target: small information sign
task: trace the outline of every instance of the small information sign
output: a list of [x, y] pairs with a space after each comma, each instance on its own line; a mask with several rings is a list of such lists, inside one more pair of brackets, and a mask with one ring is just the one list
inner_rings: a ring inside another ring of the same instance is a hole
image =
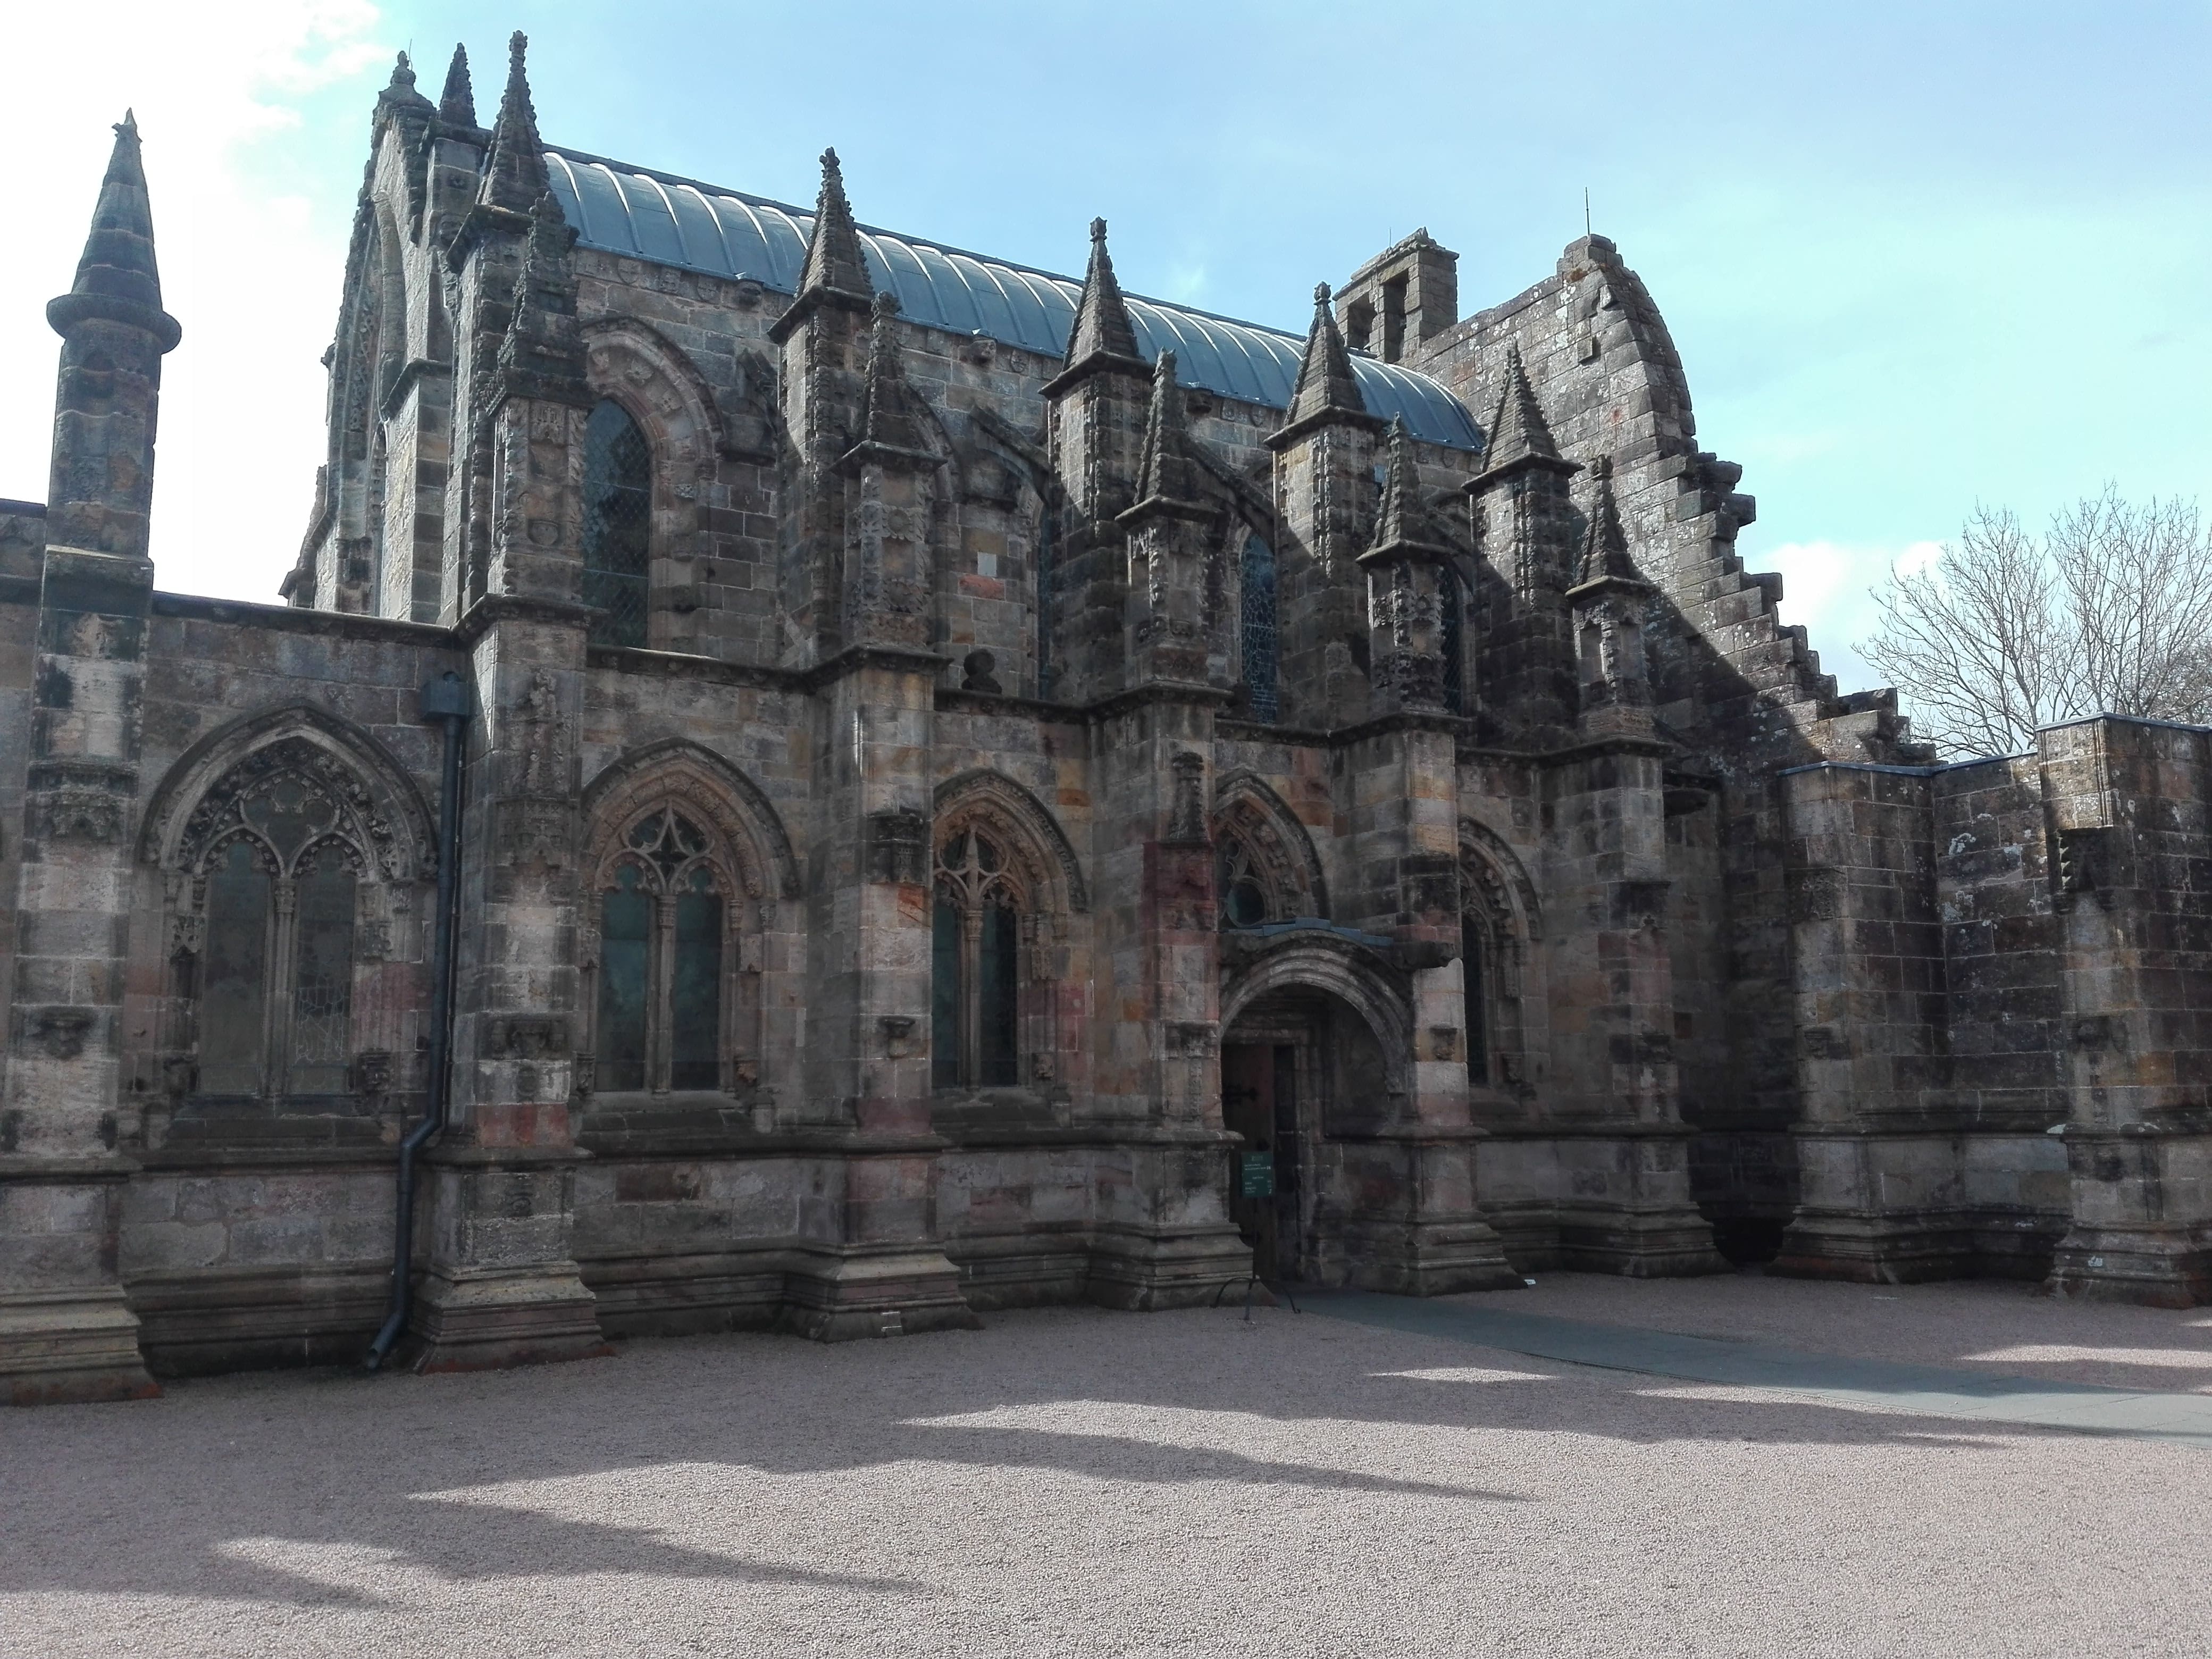
[[1263, 1198], [1274, 1196], [1275, 1177], [1273, 1156], [1271, 1151], [1243, 1152], [1240, 1158], [1240, 1196], [1246, 1198]]

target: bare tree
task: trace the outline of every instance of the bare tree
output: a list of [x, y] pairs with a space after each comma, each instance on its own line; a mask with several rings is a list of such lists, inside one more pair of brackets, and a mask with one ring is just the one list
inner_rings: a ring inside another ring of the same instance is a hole
[[1911, 573], [1895, 573], [1873, 595], [1881, 615], [1875, 638], [1857, 648], [1900, 692], [1919, 732], [1948, 751], [1981, 756], [2021, 752], [2039, 726], [2100, 712], [2212, 724], [2212, 544], [2194, 504], [2177, 500], [2130, 505], [2112, 487], [2057, 514], [2043, 538], [2028, 536], [2009, 510], [1979, 507], [1934, 563]]

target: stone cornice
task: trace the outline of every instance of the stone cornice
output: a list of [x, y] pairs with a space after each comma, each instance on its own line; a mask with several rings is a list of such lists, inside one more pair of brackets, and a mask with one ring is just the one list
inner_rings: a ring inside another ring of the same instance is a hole
[[274, 605], [155, 591], [151, 599], [151, 613], [155, 617], [252, 627], [270, 631], [416, 645], [428, 648], [458, 649], [461, 643], [453, 630], [442, 625], [287, 605]]
[[577, 602], [493, 593], [477, 601], [452, 631], [456, 643], [471, 647], [493, 626], [504, 622], [518, 622], [554, 626], [586, 627], [598, 613], [593, 608]]

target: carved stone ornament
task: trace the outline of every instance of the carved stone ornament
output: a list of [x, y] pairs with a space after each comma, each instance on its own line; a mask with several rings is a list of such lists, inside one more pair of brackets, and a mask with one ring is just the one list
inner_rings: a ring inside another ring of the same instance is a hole
[[94, 1010], [85, 1008], [58, 1007], [38, 1010], [29, 1017], [30, 1035], [48, 1057], [64, 1061], [80, 1057], [97, 1017]]
[[568, 1046], [568, 1024], [565, 1017], [559, 1015], [507, 1015], [491, 1017], [484, 1024], [484, 1053], [488, 1058], [506, 1057], [526, 1060], [542, 1060], [556, 1057]]
[[1177, 1022], [1170, 1024], [1169, 1030], [1172, 1055], [1187, 1059], [1201, 1059], [1212, 1055], [1215, 1051], [1218, 1027], [1212, 1022]]
[[530, 688], [518, 705], [520, 790], [529, 795], [565, 797], [568, 789], [569, 724], [562, 713], [557, 687], [550, 672], [540, 667], [533, 672]]
[[499, 864], [509, 869], [543, 868], [550, 872], [566, 867], [569, 856], [571, 810], [564, 801], [551, 799], [512, 799], [497, 803], [496, 811], [500, 828], [497, 840]]
[[1456, 1028], [1449, 1026], [1432, 1026], [1430, 1030], [1431, 1041], [1431, 1059], [1439, 1061], [1452, 1060], [1457, 1054], [1459, 1033]]
[[869, 879], [878, 884], [921, 885], [928, 882], [931, 825], [923, 813], [906, 809], [888, 809], [872, 813], [867, 819], [867, 853]]
[[123, 837], [125, 805], [121, 798], [98, 788], [59, 788], [45, 797], [42, 816], [47, 840], [111, 845]]
[[572, 1085], [575, 1096], [581, 1100], [589, 1100], [594, 1093], [596, 1085], [596, 1054], [589, 1052], [579, 1052], [573, 1058]]
[[1173, 776], [1170, 816], [1165, 839], [1176, 842], [1205, 842], [1208, 838], [1205, 793], [1205, 760], [1197, 753], [1187, 750], [1177, 753], [1170, 761]]
[[354, 1064], [355, 1092], [364, 1097], [380, 1097], [389, 1093], [394, 1085], [396, 1069], [394, 1056], [389, 1051], [368, 1050], [356, 1054]]
[[915, 1035], [919, 1023], [915, 1017], [887, 1015], [879, 1017], [878, 1022], [887, 1057], [892, 1060], [904, 1060], [915, 1052]]

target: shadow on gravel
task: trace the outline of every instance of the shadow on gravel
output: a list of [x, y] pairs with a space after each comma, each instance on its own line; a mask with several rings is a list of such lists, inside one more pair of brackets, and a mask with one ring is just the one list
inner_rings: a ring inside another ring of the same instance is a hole
[[[295, 1371], [181, 1382], [156, 1401], [0, 1415], [0, 1591], [167, 1595], [295, 1606], [380, 1603], [408, 1594], [400, 1580], [608, 1573], [765, 1581], [906, 1596], [937, 1593], [920, 1580], [823, 1572], [675, 1543], [620, 1478], [680, 1463], [729, 1492], [726, 1505], [805, 1503], [806, 1480], [893, 1464], [1043, 1471], [1081, 1481], [1242, 1484], [1255, 1505], [1290, 1488], [1489, 1506], [1540, 1501], [1534, 1495], [1451, 1483], [1431, 1468], [1374, 1468], [1381, 1429], [1557, 1433], [1639, 1445], [1703, 1442], [1924, 1447], [2046, 1438], [2035, 1428], [1835, 1409], [1816, 1403], [1714, 1403], [1651, 1397], [1649, 1377], [1600, 1376], [1517, 1358], [1474, 1381], [1436, 1380], [1452, 1368], [1498, 1364], [1482, 1350], [1273, 1310], [1243, 1325], [1233, 1310], [1128, 1316], [1080, 1309], [994, 1315], [989, 1329], [836, 1348], [759, 1334], [631, 1341], [617, 1358], [524, 1371], [434, 1377]], [[502, 1485], [606, 1477], [630, 1504], [623, 1519], [566, 1520], [518, 1505]], [[340, 1583], [254, 1555], [257, 1540], [356, 1563]], [[1328, 1425], [1312, 1462], [1267, 1455], [1285, 1424]], [[1105, 1501], [1076, 1485], [1070, 1504]]]

